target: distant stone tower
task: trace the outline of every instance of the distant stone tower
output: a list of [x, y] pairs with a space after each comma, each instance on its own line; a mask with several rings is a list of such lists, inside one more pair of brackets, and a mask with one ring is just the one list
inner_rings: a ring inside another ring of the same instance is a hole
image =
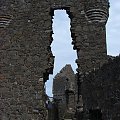
[[[76, 106], [76, 88], [75, 75], [73, 70], [72, 69], [71, 65], [67, 64], [60, 72], [60, 73], [57, 74], [53, 80], [53, 98], [58, 102], [59, 116], [59, 120], [61, 120], [66, 117], [68, 117], [64, 115], [67, 115], [69, 113], [71, 115], [73, 114], [74, 116], [76, 107], [75, 104]], [[69, 117], [71, 117], [70, 115]]]
[[47, 113], [46, 111], [44, 90], [44, 86], [45, 82], [49, 79], [49, 74], [52, 74], [54, 66], [54, 57], [51, 51], [52, 35], [53, 34], [52, 27], [52, 19], [54, 14], [54, 10], [61, 9], [65, 9], [69, 16], [71, 20], [71, 36], [73, 40], [72, 44], [77, 53], [78, 58], [76, 62], [78, 66], [78, 73], [84, 73], [92, 70], [91, 69], [100, 67], [104, 62], [105, 64], [107, 56], [106, 47], [106, 32], [105, 25], [107, 21], [109, 12], [108, 14], [109, 5], [108, 0], [46, 0], [0, 0], [0, 96], [0, 117], [2, 120], [6, 119], [15, 120], [30, 120], [28, 119], [37, 120], [46, 120]]

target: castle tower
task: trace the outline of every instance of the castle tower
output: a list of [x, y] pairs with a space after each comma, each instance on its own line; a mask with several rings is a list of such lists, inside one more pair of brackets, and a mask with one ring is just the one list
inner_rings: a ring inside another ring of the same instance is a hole
[[75, 96], [76, 92], [75, 77], [74, 71], [72, 69], [71, 65], [67, 64], [55, 77], [53, 81], [53, 98], [57, 100], [58, 102], [59, 115], [59, 119], [62, 120], [63, 117], [64, 119], [65, 114], [68, 114], [68, 111], [73, 114], [75, 113]]

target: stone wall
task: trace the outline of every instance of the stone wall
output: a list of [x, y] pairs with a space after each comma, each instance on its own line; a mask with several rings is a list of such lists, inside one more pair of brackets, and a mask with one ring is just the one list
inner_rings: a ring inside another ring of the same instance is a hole
[[[91, 116], [91, 112], [93, 117], [91, 120], [111, 120], [119, 120], [120, 118], [120, 56], [112, 60], [111, 58], [110, 58], [108, 63], [103, 65], [101, 69], [94, 71], [93, 71], [84, 77], [84, 80], [82, 84], [82, 91], [84, 106], [84, 111], [86, 111], [86, 114], [89, 114], [89, 119]], [[99, 115], [101, 115], [101, 119], [100, 118], [96, 118], [96, 111], [99, 117]]]
[[[1, 95], [0, 100], [1, 106], [0, 116], [2, 120], [6, 119], [15, 120], [37, 119], [42, 120], [46, 119], [45, 99], [44, 88], [44, 83], [48, 78], [49, 74], [52, 74], [54, 59], [51, 51], [52, 35], [52, 18], [54, 14], [54, 10], [59, 9], [65, 9], [69, 15], [71, 22], [71, 34], [73, 41], [74, 49], [77, 49], [78, 60], [76, 60], [78, 67], [78, 72], [83, 72], [90, 71], [94, 67], [98, 67], [102, 65], [106, 61], [106, 57], [105, 24], [107, 20], [108, 16], [108, 1], [104, 0], [100, 0], [96, 1], [92, 0], [88, 1], [80, 0], [31, 0], [0, 0], [0, 93]], [[42, 83], [38, 80], [43, 79]]]
[[7, 1], [2, 1], [0, 14], [1, 18], [1, 23], [4, 17], [5, 18], [9, 17], [10, 21], [8, 25], [2, 25], [0, 29], [0, 40], [1, 45], [0, 50], [0, 60], [1, 70], [0, 91], [1, 95], [0, 100], [1, 106], [0, 118], [3, 120], [7, 119], [14, 120], [24, 120], [31, 119], [38, 120], [36, 119], [42, 120], [46, 119], [46, 113], [44, 97], [44, 82], [46, 79], [41, 80], [40, 78], [44, 78], [49, 72], [50, 65], [49, 65], [52, 55], [49, 49], [50, 42], [51, 38], [50, 36], [51, 24], [51, 17], [48, 10], [47, 3], [35, 1], [15, 1], [9, 0]]

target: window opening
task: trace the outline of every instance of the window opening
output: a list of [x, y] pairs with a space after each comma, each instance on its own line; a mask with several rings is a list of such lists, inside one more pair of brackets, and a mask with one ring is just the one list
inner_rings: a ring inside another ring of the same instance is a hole
[[53, 22], [52, 29], [53, 27], [53, 33], [54, 33], [52, 37], [53, 37], [53, 41], [51, 45], [52, 52], [55, 57], [55, 59], [53, 75], [51, 75], [50, 74], [49, 79], [46, 84], [46, 92], [48, 96], [53, 96], [52, 93], [52, 85], [54, 76], [67, 64], [71, 64], [72, 67], [75, 73], [76, 73], [76, 70], [77, 66], [75, 62], [76, 58], [77, 60], [77, 55], [75, 50], [73, 50], [72, 41], [70, 29], [71, 25], [70, 27], [70, 19], [67, 13], [66, 14], [66, 10], [54, 10], [54, 14], [52, 22]]

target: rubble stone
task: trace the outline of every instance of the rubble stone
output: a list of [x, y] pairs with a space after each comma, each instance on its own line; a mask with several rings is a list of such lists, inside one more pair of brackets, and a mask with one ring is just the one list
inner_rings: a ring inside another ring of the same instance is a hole
[[[65, 9], [71, 20], [71, 36], [74, 42], [73, 41], [74, 48], [77, 52], [78, 59], [77, 61], [78, 69], [78, 73], [83, 73], [91, 71], [91, 69], [100, 67], [107, 61], [106, 38], [106, 34], [105, 25], [107, 21], [108, 15], [109, 4], [108, 0], [52, 0], [0, 0], [0, 104], [0, 119], [19, 120], [46, 120], [47, 113], [46, 104], [46, 96], [44, 87], [45, 83], [49, 78], [49, 74], [52, 74], [54, 66], [54, 57], [51, 50], [52, 36], [53, 32], [52, 27], [52, 20], [54, 15], [54, 11], [60, 9]], [[43, 82], [38, 80], [42, 77]], [[95, 11], [98, 13], [97, 19]]]

